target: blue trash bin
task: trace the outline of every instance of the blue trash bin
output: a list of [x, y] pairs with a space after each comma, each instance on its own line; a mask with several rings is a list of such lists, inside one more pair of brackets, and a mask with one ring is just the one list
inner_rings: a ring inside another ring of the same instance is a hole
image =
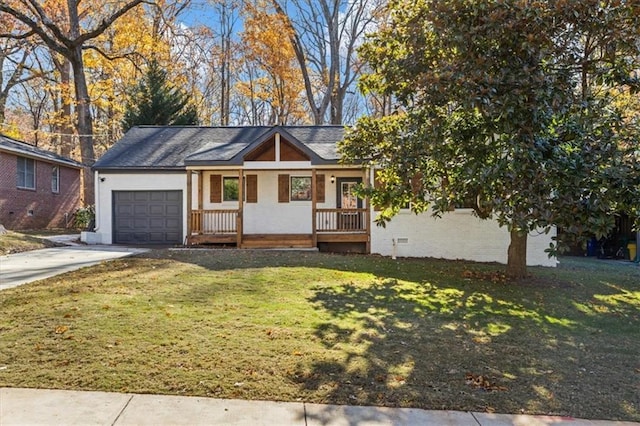
[[594, 257], [598, 255], [599, 244], [595, 237], [592, 237], [587, 243], [587, 256]]

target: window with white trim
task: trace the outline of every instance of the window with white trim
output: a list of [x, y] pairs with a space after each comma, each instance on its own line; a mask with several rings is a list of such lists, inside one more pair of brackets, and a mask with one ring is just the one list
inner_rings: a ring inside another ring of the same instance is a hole
[[35, 180], [35, 162], [33, 159], [22, 157], [17, 157], [17, 187], [27, 189], [36, 189]]
[[59, 168], [57, 165], [52, 166], [51, 185], [51, 189], [53, 193], [59, 193], [60, 187], [60, 177]]

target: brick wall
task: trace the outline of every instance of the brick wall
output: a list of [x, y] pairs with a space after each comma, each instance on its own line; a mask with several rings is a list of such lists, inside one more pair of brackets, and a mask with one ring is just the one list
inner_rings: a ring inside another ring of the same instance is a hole
[[80, 195], [81, 191], [79, 170], [59, 165], [59, 193], [53, 193], [51, 186], [53, 164], [35, 159], [35, 174], [36, 186], [35, 190], [17, 189], [17, 156], [9, 153], [0, 152], [0, 224], [11, 230], [57, 228], [65, 228], [72, 225], [72, 215], [80, 205]]

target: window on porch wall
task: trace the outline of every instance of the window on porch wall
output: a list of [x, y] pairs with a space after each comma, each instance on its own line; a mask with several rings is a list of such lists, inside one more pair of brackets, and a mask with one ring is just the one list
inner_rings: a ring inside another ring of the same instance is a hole
[[239, 182], [238, 184], [239, 179], [236, 177], [223, 177], [223, 201], [238, 201], [239, 191]]
[[311, 186], [311, 177], [307, 177], [291, 176], [291, 184], [290, 186], [291, 190], [290, 197], [291, 201], [309, 201], [312, 199]]
[[[312, 200], [312, 178], [308, 176], [292, 176], [285, 174], [280, 174], [278, 177], [278, 203], [287, 203], [291, 201], [308, 201]], [[316, 203], [325, 203], [325, 174], [316, 174]]]
[[[239, 178], [232, 176], [210, 175], [210, 203], [216, 203], [238, 201], [239, 193]], [[245, 185], [244, 198], [247, 203], [258, 203], [258, 182], [257, 175], [251, 174], [244, 176], [244, 181]]]

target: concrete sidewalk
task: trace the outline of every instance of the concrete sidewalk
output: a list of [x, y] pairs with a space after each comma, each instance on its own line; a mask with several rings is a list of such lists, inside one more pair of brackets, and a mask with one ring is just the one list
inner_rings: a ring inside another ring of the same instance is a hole
[[[76, 244], [63, 247], [50, 248], [0, 256], [0, 290], [13, 287], [30, 282], [50, 277], [70, 271], [93, 265], [105, 261], [123, 257], [147, 251], [148, 249], [124, 247], [107, 245], [86, 245]], [[62, 238], [58, 237], [54, 240], [59, 243], [74, 244]]]
[[115, 426], [134, 425], [243, 425], [355, 426], [417, 425], [458, 426], [548, 426], [639, 425], [631, 422], [595, 421], [562, 417], [492, 414], [471, 412], [437, 411], [413, 409], [324, 405], [320, 404], [212, 399], [211, 398], [129, 394], [12, 388], [0, 388], [0, 425], [111, 425]]

